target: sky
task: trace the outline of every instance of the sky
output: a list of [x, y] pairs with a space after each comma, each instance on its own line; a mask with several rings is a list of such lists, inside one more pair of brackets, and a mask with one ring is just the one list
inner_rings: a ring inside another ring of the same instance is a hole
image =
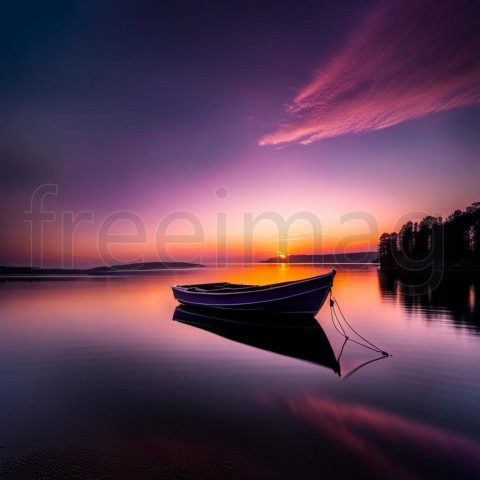
[[307, 254], [375, 250], [381, 232], [398, 230], [405, 221], [435, 214], [443, 217], [480, 199], [480, 1], [409, 0], [233, 2], [217, 1], [16, 1], [0, 3], [0, 221], [0, 265], [82, 267], [138, 261], [255, 261], [283, 254]]

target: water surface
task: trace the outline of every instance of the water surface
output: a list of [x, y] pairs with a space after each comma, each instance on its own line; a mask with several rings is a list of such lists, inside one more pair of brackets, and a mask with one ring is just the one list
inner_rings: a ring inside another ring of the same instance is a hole
[[[276, 330], [277, 341], [267, 349], [268, 333], [234, 328], [204, 328], [173, 320], [176, 304], [171, 293], [171, 284], [227, 280], [258, 284], [302, 278], [328, 271], [331, 265], [264, 265], [162, 272], [156, 275], [60, 278], [28, 281], [0, 281], [0, 478], [135, 478], [343, 478], [347, 476], [399, 478], [480, 477], [480, 354], [479, 283], [476, 274], [446, 276], [434, 289], [418, 292], [372, 266], [338, 267], [333, 293], [349, 323], [365, 337], [393, 356], [386, 358], [343, 338], [334, 328], [327, 303], [316, 317], [327, 341], [318, 340], [321, 351], [331, 348], [340, 368], [318, 358], [302, 359], [316, 344], [316, 330], [307, 341], [297, 329], [290, 336], [294, 344], [301, 343], [305, 348], [284, 350], [289, 335]], [[254, 346], [262, 334], [264, 343]]]

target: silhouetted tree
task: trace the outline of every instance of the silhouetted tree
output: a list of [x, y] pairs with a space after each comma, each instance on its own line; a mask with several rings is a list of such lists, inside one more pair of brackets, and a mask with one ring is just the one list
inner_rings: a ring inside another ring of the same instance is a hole
[[442, 218], [440, 217], [427, 216], [423, 218], [419, 225], [416, 233], [415, 246], [415, 257], [418, 259], [423, 259], [427, 257], [431, 253], [433, 246], [434, 242], [434, 238], [435, 228], [442, 225]]
[[441, 217], [427, 216], [421, 220], [418, 224], [411, 221], [406, 222], [401, 228], [399, 233], [385, 233], [380, 236], [378, 248], [381, 266], [407, 267], [415, 262], [427, 259], [433, 252], [442, 254], [442, 260], [452, 265], [480, 265], [480, 202], [474, 202], [464, 212], [457, 210], [450, 215], [443, 221]]
[[469, 256], [467, 224], [464, 213], [458, 210], [456, 210], [453, 214], [449, 216], [445, 225], [445, 256], [448, 261], [454, 262], [459, 259], [463, 259]]
[[414, 225], [412, 221], [409, 221], [404, 224], [400, 230], [399, 235], [399, 255], [397, 255], [397, 259], [404, 265], [410, 261], [414, 259], [415, 237], [415, 229]]
[[397, 238], [397, 233], [394, 232], [390, 234], [388, 233], [383, 233], [380, 238], [378, 247], [379, 253], [380, 264], [386, 266], [394, 266], [396, 257], [398, 255]]

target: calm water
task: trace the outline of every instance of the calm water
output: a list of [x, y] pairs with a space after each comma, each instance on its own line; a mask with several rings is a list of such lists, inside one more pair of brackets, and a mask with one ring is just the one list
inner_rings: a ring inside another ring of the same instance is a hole
[[[317, 345], [323, 352], [332, 349], [340, 364], [340, 377], [328, 360], [315, 363], [280, 354], [286, 339], [302, 342], [295, 329], [271, 331], [277, 353], [245, 344], [266, 338], [264, 330], [257, 335], [232, 329], [226, 333], [216, 322], [217, 333], [172, 319], [176, 305], [169, 287], [174, 284], [225, 280], [248, 283], [267, 283], [301, 278], [328, 271], [328, 266], [257, 265], [250, 268], [231, 266], [226, 269], [165, 272], [158, 275], [0, 282], [0, 478], [144, 479], [151, 478], [346, 478], [480, 478], [480, 283], [474, 274], [459, 274], [445, 279], [437, 288], [423, 293], [397, 283], [394, 277], [382, 275], [373, 266], [338, 268], [333, 292], [346, 318], [362, 335], [393, 355], [356, 368], [380, 356], [341, 337], [332, 324], [328, 304], [316, 317], [327, 337]], [[317, 344], [315, 335], [305, 337], [305, 352]]]

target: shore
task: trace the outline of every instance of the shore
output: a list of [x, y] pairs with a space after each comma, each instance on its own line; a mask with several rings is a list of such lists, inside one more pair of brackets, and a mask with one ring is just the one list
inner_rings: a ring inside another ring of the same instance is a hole
[[88, 269], [72, 269], [50, 268], [0, 266], [0, 276], [34, 276], [57, 275], [75, 276], [82, 275], [113, 275], [154, 273], [163, 270], [192, 269], [205, 267], [201, 264], [183, 262], [150, 262], [146, 263], [138, 263], [110, 266], [101, 266]]

